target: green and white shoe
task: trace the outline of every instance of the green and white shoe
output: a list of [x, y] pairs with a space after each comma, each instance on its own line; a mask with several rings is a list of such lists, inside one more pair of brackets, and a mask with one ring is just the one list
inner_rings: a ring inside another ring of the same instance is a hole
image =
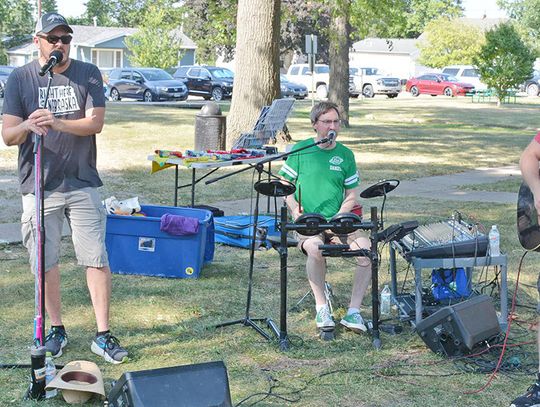
[[317, 312], [316, 318], [316, 322], [317, 328], [333, 328], [335, 327], [335, 323], [328, 307], [327, 306], [322, 308]]
[[345, 316], [340, 322], [340, 324], [353, 331], [357, 333], [367, 332], [367, 327], [360, 313], [356, 312]]

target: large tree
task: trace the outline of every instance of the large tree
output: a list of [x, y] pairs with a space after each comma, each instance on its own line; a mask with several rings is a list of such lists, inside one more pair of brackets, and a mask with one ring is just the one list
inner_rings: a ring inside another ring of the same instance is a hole
[[174, 10], [164, 6], [163, 1], [158, 0], [157, 2], [149, 7], [143, 15], [141, 24], [137, 33], [125, 39], [126, 45], [130, 52], [128, 56], [133, 66], [148, 66], [162, 68], [164, 69], [177, 66], [180, 59], [182, 49], [182, 45], [177, 26], [177, 21], [174, 15]]
[[445, 17], [441, 17], [431, 22], [426, 26], [425, 35], [425, 40], [418, 44], [420, 52], [419, 62], [424, 65], [435, 68], [441, 68], [448, 65], [457, 64], [472, 64], [473, 57], [479, 53], [482, 46], [485, 42], [485, 37], [483, 32], [478, 28], [455, 19], [451, 20]]
[[34, 30], [33, 8], [31, 3], [27, 0], [5, 0], [0, 2], [0, 64], [8, 64], [7, 55], [5, 51], [11, 47], [21, 44], [29, 39], [31, 34]]
[[334, 4], [329, 32], [329, 57], [330, 63], [329, 90], [328, 99], [338, 105], [340, 113], [344, 126], [349, 127], [349, 48], [350, 40], [349, 19], [351, 3], [350, 0], [335, 0]]
[[279, 96], [279, 46], [280, 0], [239, 0], [238, 5], [237, 25], [235, 85], [234, 87], [230, 112], [227, 118], [227, 146], [230, 147], [239, 137], [241, 133], [251, 131], [263, 106], [268, 105]]
[[481, 50], [473, 60], [478, 69], [483, 82], [487, 84], [489, 88], [496, 89], [498, 100], [499, 107], [508, 94], [509, 90], [516, 87], [530, 77], [533, 71], [533, 64], [535, 59], [535, 55], [523, 41], [518, 33], [512, 24], [511, 23], [501, 24], [486, 32], [486, 43], [482, 46]]
[[213, 65], [219, 55], [223, 56], [225, 60], [230, 61], [234, 55], [234, 49], [236, 42], [236, 20], [238, 0], [185, 0], [183, 7], [183, 12], [185, 17], [183, 20], [183, 28], [187, 35], [197, 43], [197, 58], [198, 62]]
[[527, 44], [536, 50], [536, 52], [540, 52], [540, 47], [538, 43], [538, 39], [540, 35], [540, 0], [498, 0], [497, 3], [502, 9], [506, 10], [508, 14], [513, 20], [516, 28]]
[[114, 26], [115, 22], [112, 17], [114, 8], [112, 2], [108, 0], [88, 0], [85, 4], [86, 10], [82, 17], [80, 24], [90, 25], [94, 25], [94, 18], [95, 22], [98, 26]]

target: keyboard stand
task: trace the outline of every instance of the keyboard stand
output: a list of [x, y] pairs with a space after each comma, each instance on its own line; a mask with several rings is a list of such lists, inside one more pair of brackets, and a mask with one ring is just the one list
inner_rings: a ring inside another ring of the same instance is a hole
[[[502, 330], [506, 330], [508, 319], [508, 298], [507, 275], [507, 254], [501, 254], [500, 256], [490, 257], [491, 256], [455, 258], [445, 258], [429, 259], [413, 257], [408, 260], [415, 270], [415, 320], [413, 325], [416, 326], [422, 319], [423, 308], [422, 301], [422, 269], [449, 269], [461, 267], [465, 269], [470, 285], [472, 281], [472, 274], [474, 267], [501, 266], [500, 305], [500, 311], [499, 322]], [[396, 303], [397, 286], [396, 250], [400, 251], [396, 242], [391, 242], [390, 246], [390, 259], [391, 289], [393, 302]]]

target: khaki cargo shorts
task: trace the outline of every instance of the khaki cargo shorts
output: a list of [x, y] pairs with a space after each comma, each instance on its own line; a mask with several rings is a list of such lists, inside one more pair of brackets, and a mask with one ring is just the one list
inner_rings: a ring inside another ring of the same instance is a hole
[[[98, 268], [108, 266], [108, 259], [105, 244], [106, 212], [101, 203], [100, 197], [96, 188], [85, 188], [68, 192], [45, 192], [44, 218], [45, 230], [45, 271], [49, 270], [58, 264], [59, 260], [63, 223], [66, 218], [72, 232], [72, 239], [78, 264], [82, 266]], [[21, 219], [21, 228], [24, 246], [28, 249], [32, 271], [35, 273], [36, 265], [35, 243], [37, 242], [37, 232], [34, 194], [27, 194], [22, 196], [23, 212]]]

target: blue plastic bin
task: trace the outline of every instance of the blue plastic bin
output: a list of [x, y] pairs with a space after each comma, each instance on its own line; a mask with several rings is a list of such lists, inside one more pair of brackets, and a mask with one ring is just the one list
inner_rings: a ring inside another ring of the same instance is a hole
[[[106, 243], [111, 271], [120, 274], [131, 274], [175, 278], [197, 278], [204, 264], [213, 260], [214, 244], [213, 220], [211, 211], [190, 208], [158, 206], [141, 206], [142, 211], [147, 217], [131, 216], [107, 215]], [[169, 234], [160, 230], [161, 215], [168, 214], [177, 215], [199, 219], [199, 227], [197, 234], [180, 236]]]

